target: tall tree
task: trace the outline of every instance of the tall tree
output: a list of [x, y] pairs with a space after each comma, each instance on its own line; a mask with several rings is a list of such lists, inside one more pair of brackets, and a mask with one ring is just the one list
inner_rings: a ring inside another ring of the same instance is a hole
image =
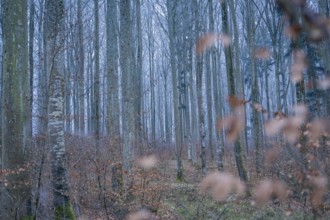
[[118, 77], [118, 34], [117, 7], [117, 0], [107, 0], [106, 28], [107, 34], [106, 33], [107, 39], [107, 56], [108, 90], [108, 119], [109, 117], [108, 126], [108, 131], [110, 135], [112, 141], [110, 141], [118, 146], [119, 137], [120, 133], [119, 132], [119, 100]]
[[134, 76], [134, 82], [135, 88], [134, 86], [135, 96], [134, 108], [135, 122], [135, 126], [136, 142], [140, 149], [142, 149], [142, 143], [143, 145], [142, 138], [143, 133], [142, 130], [142, 93], [143, 71], [143, 44], [142, 42], [143, 38], [142, 31], [141, 4], [141, 0], [135, 0], [136, 20], [136, 70]]
[[26, 87], [29, 83], [28, 76], [28, 46], [27, 23], [27, 0], [17, 0], [11, 1], [7, 0], [3, 0], [1, 6], [4, 23], [2, 21], [3, 45], [3, 62], [2, 71], [3, 75], [2, 118], [2, 169], [9, 169], [18, 173], [8, 175], [6, 179], [5, 191], [1, 193], [1, 209], [0, 211], [1, 219], [17, 219], [22, 218], [26, 207], [24, 207], [29, 191], [26, 186], [27, 176], [25, 172], [18, 171], [26, 164], [27, 149], [24, 138], [24, 126], [26, 122], [25, 108], [23, 104], [28, 97], [25, 97]]
[[177, 172], [177, 180], [181, 181], [183, 180], [183, 176], [182, 153], [182, 142], [180, 141], [181, 135], [181, 131], [179, 128], [180, 123], [179, 118], [180, 120], [179, 103], [179, 98], [177, 68], [177, 62], [175, 56], [176, 56], [175, 43], [176, 30], [175, 25], [176, 19], [175, 6], [175, 2], [170, 0], [166, 0], [168, 27], [169, 45], [170, 59], [171, 73], [172, 79], [173, 97], [172, 97], [174, 113], [174, 118], [175, 148], [176, 152]]
[[[246, 7], [247, 11], [246, 16], [247, 39], [249, 55], [250, 72], [252, 76], [252, 100], [254, 104], [259, 104], [259, 95], [260, 97], [259, 90], [258, 77], [257, 73], [255, 55], [255, 25], [254, 10], [252, 2], [248, 0], [246, 2]], [[261, 129], [260, 125], [261, 125], [259, 112], [254, 109], [252, 113], [253, 135], [253, 139], [255, 147], [256, 157], [255, 166], [256, 164], [256, 170], [258, 174], [261, 173], [263, 152], [261, 140]]]
[[[235, 96], [236, 92], [235, 90], [236, 86], [234, 75], [233, 66], [232, 50], [230, 45], [225, 47], [225, 54], [226, 68], [228, 84], [228, 95], [231, 96]], [[239, 138], [235, 141], [234, 146], [234, 150], [236, 163], [239, 175], [241, 179], [247, 181], [248, 179], [247, 171], [245, 166], [244, 155], [244, 150], [242, 146], [240, 138]], [[223, 33], [225, 34], [229, 34], [229, 28], [227, 2], [222, 0], [221, 4], [222, 16], [222, 25]], [[234, 108], [230, 110], [234, 111]]]
[[[234, 0], [230, 0], [229, 2], [228, 0], [229, 11], [230, 13], [233, 26], [233, 35], [234, 39], [233, 43], [234, 55], [233, 54], [234, 64], [235, 76], [237, 84], [236, 88], [237, 96], [242, 99], [244, 99], [245, 95], [243, 80], [244, 77], [241, 70], [241, 60], [240, 55], [241, 57], [241, 52], [239, 43], [240, 39], [239, 35], [237, 17], [237, 9], [236, 9]], [[247, 129], [243, 129], [240, 133], [241, 142], [242, 144], [242, 148], [246, 150], [247, 151], [248, 149], [246, 137], [247, 137], [246, 132]], [[242, 111], [241, 112], [244, 119], [244, 125], [246, 125], [246, 106], [244, 106], [244, 110]]]
[[48, 120], [48, 128], [49, 142], [51, 153], [51, 165], [53, 194], [53, 202], [55, 214], [55, 219], [73, 219], [74, 217], [71, 208], [68, 191], [69, 191], [67, 175], [66, 160], [66, 154], [64, 134], [64, 90], [63, 86], [64, 68], [64, 42], [65, 0], [60, 0], [58, 1], [46, 1], [46, 31], [47, 71], [49, 74], [49, 100], [48, 107], [49, 111]]
[[[197, 93], [198, 117], [198, 123], [200, 139], [201, 152], [200, 153], [202, 172], [203, 175], [205, 175], [207, 171], [206, 162], [206, 145], [205, 141], [206, 137], [206, 127], [205, 116], [203, 108], [203, 94], [202, 90], [203, 86], [203, 56], [201, 55], [197, 55], [196, 60], [196, 75]], [[202, 16], [201, 15], [201, 10], [199, 10], [199, 4], [197, 0], [196, 0], [192, 3], [194, 4], [193, 11], [195, 18], [195, 35], [196, 39], [198, 38], [201, 32], [201, 25], [202, 25], [200, 20]]]
[[122, 78], [123, 112], [123, 136], [124, 140], [123, 157], [123, 163], [125, 171], [129, 171], [131, 170], [134, 153], [135, 130], [134, 123], [134, 92], [132, 88], [134, 88], [133, 81], [133, 71], [132, 48], [132, 35], [131, 12], [131, 0], [120, 0], [119, 6], [120, 10], [120, 63]]
[[79, 129], [80, 134], [84, 134], [85, 130], [85, 84], [84, 79], [85, 69], [84, 38], [83, 19], [83, 15], [82, 0], [78, 0], [77, 3], [77, 34], [78, 41], [77, 39], [78, 45], [77, 50], [78, 50], [77, 73], [78, 87], [79, 111], [78, 115], [79, 119], [78, 131]]
[[94, 133], [96, 141], [96, 145], [97, 151], [100, 146], [99, 147], [100, 129], [100, 77], [100, 59], [99, 50], [100, 52], [99, 46], [100, 48], [99, 41], [99, 0], [94, 0], [94, 13], [95, 19], [94, 40], [94, 47], [95, 59], [94, 76], [93, 97], [93, 116], [92, 114], [93, 120], [93, 125]]

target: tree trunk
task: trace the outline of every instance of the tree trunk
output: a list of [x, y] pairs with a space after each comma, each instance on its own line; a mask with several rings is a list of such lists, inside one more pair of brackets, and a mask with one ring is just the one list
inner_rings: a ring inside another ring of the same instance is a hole
[[96, 147], [99, 151], [100, 143], [100, 112], [100, 76], [99, 45], [99, 0], [94, 0], [94, 12], [95, 20], [94, 39], [94, 43], [95, 61], [94, 78], [93, 97], [94, 97], [93, 101], [94, 101], [92, 105], [94, 109], [93, 114], [94, 112], [93, 118], [94, 124], [93, 122], [94, 128], [94, 137], [96, 141]]
[[182, 155], [182, 142], [180, 141], [181, 135], [181, 131], [179, 128], [180, 123], [179, 98], [178, 84], [177, 75], [177, 69], [175, 55], [175, 34], [176, 36], [175, 27], [175, 8], [173, 5], [172, 1], [168, 0], [166, 2], [167, 9], [169, 36], [170, 59], [171, 70], [172, 78], [173, 98], [174, 118], [174, 122], [175, 144], [176, 157], [177, 167], [177, 180], [182, 182], [183, 178]]
[[55, 219], [62, 218], [72, 219], [74, 218], [70, 203], [68, 191], [69, 191], [67, 176], [66, 165], [65, 140], [64, 137], [64, 96], [63, 85], [64, 53], [63, 49], [64, 43], [64, 14], [65, 9], [63, 0], [57, 1], [46, 1], [46, 22], [47, 32], [46, 36], [47, 42], [47, 71], [50, 75], [49, 84], [49, 98], [48, 107], [49, 111], [48, 120], [48, 126], [49, 142], [51, 153], [51, 166], [52, 178]]
[[134, 125], [134, 96], [133, 73], [132, 47], [131, 20], [131, 4], [130, 0], [120, 0], [120, 37], [120, 64], [122, 72], [122, 81], [123, 103], [123, 131], [124, 135], [123, 162], [124, 172], [129, 172], [131, 171], [134, 153], [135, 128]]
[[[227, 46], [226, 48], [225, 46], [225, 52], [226, 68], [228, 84], [228, 95], [231, 96], [235, 96], [236, 92], [235, 91], [235, 81], [233, 68], [232, 51], [231, 46]], [[242, 147], [240, 138], [239, 138], [235, 141], [234, 146], [234, 151], [236, 162], [237, 167], [239, 175], [242, 180], [247, 181], [248, 179], [247, 171], [245, 166], [244, 155], [244, 150]], [[227, 5], [226, 1], [223, 1], [221, 6], [222, 12], [222, 17], [223, 33], [228, 34], [229, 34], [229, 27], [228, 20]], [[233, 112], [234, 108], [230, 110]]]
[[[198, 119], [199, 126], [198, 124], [199, 129], [200, 139], [201, 152], [200, 154], [201, 162], [202, 174], [205, 175], [207, 171], [206, 160], [206, 145], [205, 140], [206, 136], [205, 123], [205, 117], [203, 109], [203, 96], [202, 91], [203, 81], [203, 59], [202, 55], [197, 55], [196, 60], [196, 64], [197, 96], [198, 113], [199, 121]], [[198, 3], [196, 0], [194, 2], [194, 8], [195, 22], [195, 26], [196, 34], [195, 32], [196, 39], [198, 38], [201, 30], [201, 25], [199, 20], [200, 18], [200, 13], [198, 9], [199, 8]]]
[[[253, 104], [260, 104], [259, 97], [260, 96], [259, 91], [258, 77], [257, 73], [255, 57], [254, 58], [255, 48], [255, 29], [254, 12], [252, 2], [248, 0], [246, 2], [247, 15], [246, 13], [247, 31], [247, 40], [249, 52], [250, 66], [250, 71], [253, 80], [252, 85], [252, 98]], [[253, 141], [255, 146], [256, 158], [255, 164], [256, 168], [256, 172], [259, 174], [261, 173], [262, 165], [263, 152], [261, 140], [261, 134], [260, 119], [259, 112], [254, 109], [252, 111], [253, 137]]]
[[141, 0], [136, 0], [135, 3], [136, 3], [135, 8], [136, 6], [136, 15], [137, 45], [137, 59], [136, 57], [137, 66], [136, 71], [134, 77], [134, 83], [135, 97], [134, 108], [135, 114], [134, 112], [135, 118], [135, 129], [136, 139], [138, 146], [142, 151], [143, 147], [143, 134], [142, 115], [143, 117], [142, 110], [142, 96], [143, 98], [142, 90], [143, 74], [142, 70], [143, 64], [143, 53], [142, 55], [143, 49], [142, 39], [143, 37], [142, 33], [141, 14]]
[[[236, 12], [234, 5], [234, 1], [230, 0], [229, 2], [228, 0], [229, 6], [229, 10], [231, 14], [231, 18], [233, 25], [234, 40], [233, 45], [234, 43], [234, 48], [235, 54], [234, 52], [235, 66], [235, 76], [237, 84], [236, 88], [237, 96], [242, 99], [244, 99], [245, 95], [245, 93], [243, 81], [244, 76], [241, 72], [241, 66], [240, 62], [241, 58], [240, 59], [241, 51], [239, 45], [239, 36]], [[247, 129], [243, 129], [240, 133], [240, 138], [242, 141], [242, 147], [244, 151], [248, 151], [247, 137], [246, 130]], [[244, 110], [240, 113], [242, 113], [242, 118], [244, 118], [244, 128], [246, 128], [246, 120], [247, 122], [246, 115], [246, 108], [244, 104]]]
[[117, 8], [117, 4], [116, 0], [107, 0], [107, 13], [106, 18], [107, 26], [107, 55], [108, 89], [108, 116], [109, 120], [107, 124], [108, 124], [108, 131], [110, 135], [111, 141], [114, 145], [118, 145], [119, 141], [120, 133], [119, 125], [120, 127], [119, 116], [119, 105], [118, 68], [118, 33]]
[[85, 80], [84, 82], [85, 78], [84, 76], [85, 72], [85, 63], [84, 42], [84, 32], [83, 25], [82, 4], [82, 0], [78, 0], [77, 4], [77, 13], [78, 37], [77, 35], [78, 41], [78, 78], [77, 76], [78, 84], [78, 89], [79, 107], [79, 111], [78, 115], [79, 119], [79, 127], [78, 129], [80, 134], [83, 135], [85, 132]]
[[29, 107], [29, 103], [26, 103], [26, 99], [29, 102], [29, 93], [26, 93], [26, 86], [29, 85], [28, 74], [28, 52], [27, 19], [27, 1], [17, 0], [3, 0], [1, 8], [4, 22], [2, 23], [3, 45], [3, 64], [2, 69], [3, 79], [2, 83], [3, 87], [2, 106], [2, 169], [7, 169], [18, 173], [12, 174], [6, 176], [6, 184], [4, 186], [4, 190], [1, 194], [1, 200], [0, 219], [21, 219], [26, 212], [25, 206], [29, 193], [29, 188], [25, 185], [28, 178], [27, 173], [19, 170], [25, 166], [27, 150], [24, 141], [24, 127], [27, 121], [24, 103]]

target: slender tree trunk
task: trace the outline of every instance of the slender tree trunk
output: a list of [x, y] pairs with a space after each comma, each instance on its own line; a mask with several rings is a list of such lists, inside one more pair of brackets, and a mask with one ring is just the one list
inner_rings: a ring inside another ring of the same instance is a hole
[[[228, 95], [231, 96], [235, 96], [236, 92], [235, 91], [235, 81], [233, 68], [232, 51], [231, 46], [227, 46], [226, 48], [225, 46], [225, 52], [226, 66], [228, 85]], [[248, 177], [244, 159], [244, 150], [242, 147], [240, 138], [239, 138], [235, 141], [234, 146], [234, 152], [239, 175], [242, 180], [247, 181]], [[223, 33], [228, 34], [229, 34], [229, 25], [228, 20], [227, 5], [226, 1], [223, 1], [221, 6], [222, 12], [222, 17]], [[235, 109], [231, 109], [232, 112]]]
[[94, 109], [93, 113], [94, 113], [93, 117], [94, 123], [93, 122], [94, 128], [94, 134], [96, 141], [96, 147], [98, 151], [100, 144], [100, 113], [100, 69], [99, 44], [99, 0], [94, 0], [94, 11], [95, 21], [94, 38], [95, 44], [94, 42], [95, 61], [94, 78], [94, 82], [93, 93], [94, 101], [92, 105]]
[[135, 105], [134, 109], [135, 113], [135, 131], [138, 147], [139, 145], [140, 150], [142, 150], [143, 144], [143, 139], [142, 110], [142, 101], [143, 103], [142, 96], [143, 98], [142, 90], [143, 74], [142, 70], [143, 64], [143, 53], [142, 55], [143, 49], [142, 39], [143, 37], [142, 33], [141, 14], [141, 0], [136, 0], [135, 3], [136, 3], [135, 8], [136, 6], [136, 18], [137, 40], [137, 58], [136, 60], [137, 64], [137, 68], [134, 76], [135, 92], [135, 101], [134, 105]]
[[[252, 2], [248, 0], [246, 2], [247, 15], [246, 13], [247, 31], [247, 40], [249, 52], [250, 64], [250, 72], [252, 76], [252, 99], [253, 103], [259, 103], [259, 88], [257, 71], [256, 67], [256, 63], [254, 55], [255, 51], [255, 29], [254, 12]], [[256, 157], [255, 155], [256, 160], [255, 162], [257, 174], [261, 174], [263, 153], [262, 144], [260, 139], [261, 135], [260, 120], [259, 112], [254, 109], [252, 112], [253, 135], [253, 140], [255, 147]]]
[[156, 111], [155, 90], [155, 82], [154, 61], [154, 40], [155, 42], [153, 31], [153, 19], [151, 14], [148, 15], [149, 18], [147, 22], [148, 32], [148, 56], [149, 64], [150, 84], [150, 111], [151, 119], [150, 117], [151, 127], [151, 141], [152, 145], [154, 145], [156, 140]]
[[[234, 55], [235, 63], [235, 77], [237, 84], [237, 89], [236, 87], [237, 95], [239, 98], [244, 99], [245, 95], [245, 93], [243, 81], [243, 73], [242, 75], [241, 70], [240, 57], [241, 53], [239, 45], [239, 36], [237, 20], [236, 15], [236, 11], [234, 6], [234, 2], [235, 1], [232, 0], [228, 1], [229, 9], [231, 15], [231, 19], [233, 24], [234, 42], [233, 41], [234, 47], [234, 51], [235, 51]], [[240, 134], [240, 138], [242, 142], [242, 148], [246, 151], [248, 151], [247, 137], [246, 130], [247, 129], [242, 129], [241, 133]], [[241, 113], [243, 114], [241, 118], [244, 118], [244, 126], [242, 127], [246, 128], [247, 121], [246, 114], [246, 108], [244, 105], [244, 109]]]
[[[218, 142], [214, 137], [215, 124], [213, 118], [213, 114], [214, 102], [213, 97], [214, 83], [215, 74], [216, 74], [214, 62], [215, 62], [215, 48], [212, 48], [206, 55], [206, 70], [207, 74], [206, 74], [207, 96], [207, 101], [208, 131], [208, 135], [211, 157], [212, 161], [214, 160], [214, 156], [215, 150], [214, 145], [218, 146], [217, 147], [216, 149], [217, 153], [220, 153], [219, 148], [220, 147], [217, 142]], [[213, 7], [213, 0], [208, 0], [208, 6], [209, 28], [209, 32], [215, 32], [214, 28]], [[217, 159], [222, 158], [218, 154], [216, 155]], [[218, 163], [220, 163], [219, 160]]]
[[[203, 96], [202, 91], [203, 81], [203, 59], [202, 55], [198, 55], [196, 58], [196, 64], [197, 96], [198, 112], [199, 118], [198, 122], [200, 139], [201, 152], [200, 155], [201, 160], [202, 174], [205, 175], [207, 171], [206, 160], [206, 145], [205, 140], [206, 136], [205, 121], [205, 117], [203, 109]], [[200, 18], [200, 13], [198, 9], [199, 8], [198, 3], [199, 2], [195, 0], [194, 3], [194, 13], [196, 21], [195, 26], [196, 34], [195, 32], [196, 40], [199, 36], [200, 31], [201, 29], [201, 25], [199, 20]]]
[[78, 84], [79, 114], [78, 113], [79, 121], [79, 127], [78, 129], [80, 134], [83, 135], [85, 132], [85, 80], [84, 82], [85, 78], [84, 76], [85, 72], [85, 62], [84, 41], [84, 32], [83, 25], [82, 4], [82, 0], [78, 0], [77, 5], [77, 11], [78, 39]]

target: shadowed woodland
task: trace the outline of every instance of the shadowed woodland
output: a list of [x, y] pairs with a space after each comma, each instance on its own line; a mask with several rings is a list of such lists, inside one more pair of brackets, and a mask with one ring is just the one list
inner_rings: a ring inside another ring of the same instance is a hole
[[61, 219], [126, 219], [131, 220], [162, 219], [330, 219], [330, 196], [329, 191], [330, 167], [330, 0], [67, 0], [0, 0], [0, 83], [0, 131], [0, 219], [30, 220]]

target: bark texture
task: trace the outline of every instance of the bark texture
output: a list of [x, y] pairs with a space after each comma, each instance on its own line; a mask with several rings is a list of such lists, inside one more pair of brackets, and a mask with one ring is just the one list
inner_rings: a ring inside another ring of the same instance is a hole
[[27, 0], [4, 0], [2, 3], [2, 11], [4, 23], [2, 21], [3, 43], [3, 62], [2, 71], [3, 75], [2, 120], [2, 169], [18, 173], [7, 175], [4, 181], [4, 189], [1, 193], [1, 198], [0, 219], [19, 219], [24, 215], [26, 202], [29, 192], [28, 188], [25, 184], [27, 183], [27, 173], [22, 171], [26, 160], [25, 132], [26, 114], [24, 105], [28, 99], [29, 93], [23, 93], [29, 83], [28, 76], [28, 71], [27, 16]]

